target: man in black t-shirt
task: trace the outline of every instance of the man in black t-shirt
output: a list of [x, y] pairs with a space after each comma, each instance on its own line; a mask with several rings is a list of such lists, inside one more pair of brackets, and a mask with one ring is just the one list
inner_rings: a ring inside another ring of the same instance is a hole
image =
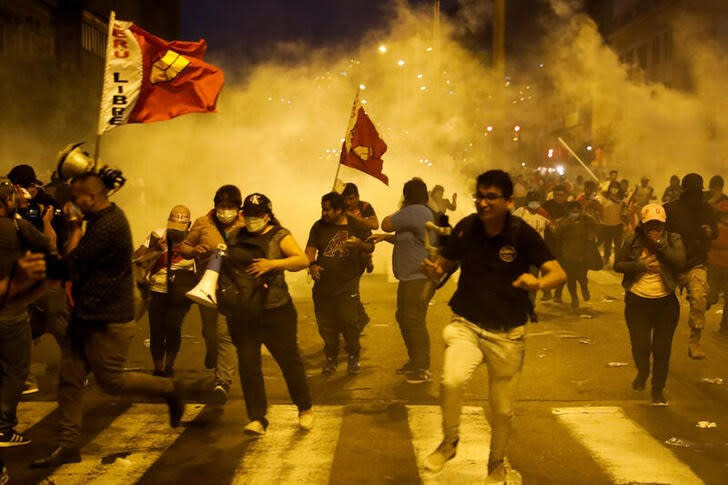
[[[424, 260], [424, 268], [431, 278], [438, 279], [459, 262], [461, 271], [457, 289], [450, 302], [455, 317], [443, 332], [446, 346], [440, 392], [444, 439], [438, 447], [424, 462], [429, 471], [439, 471], [456, 453], [461, 408], [462, 388], [483, 361], [488, 366], [492, 433], [488, 468], [489, 480], [505, 482], [505, 451], [511, 428], [515, 388], [522, 368], [525, 351], [525, 324], [531, 309], [529, 291], [556, 287], [565, 281], [566, 275], [538, 233], [522, 220], [510, 214], [508, 209], [513, 193], [513, 184], [508, 173], [492, 169], [477, 178], [475, 198], [477, 212], [458, 222], [437, 261]], [[539, 267], [541, 276], [537, 277], [528, 271], [531, 266]]]
[[358, 288], [361, 275], [362, 261], [366, 256], [365, 252], [373, 252], [373, 244], [364, 241], [368, 236], [369, 230], [351, 221], [344, 211], [345, 207], [343, 195], [332, 192], [322, 196], [322, 218], [312, 226], [306, 248], [306, 254], [312, 263], [309, 271], [314, 280], [313, 296], [315, 311], [319, 332], [325, 344], [326, 363], [322, 371], [324, 375], [331, 375], [336, 370], [339, 347], [339, 335], [343, 334], [348, 355], [348, 372], [356, 375], [359, 371], [360, 342], [359, 313], [360, 300]]

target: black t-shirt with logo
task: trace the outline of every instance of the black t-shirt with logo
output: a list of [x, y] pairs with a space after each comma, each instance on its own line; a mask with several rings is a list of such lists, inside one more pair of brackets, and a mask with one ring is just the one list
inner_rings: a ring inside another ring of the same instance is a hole
[[315, 281], [314, 290], [323, 294], [332, 296], [342, 294], [347, 291], [356, 292], [365, 261], [359, 250], [350, 248], [345, 245], [345, 241], [352, 236], [365, 240], [369, 234], [368, 230], [360, 225], [350, 223], [339, 225], [329, 223], [319, 220], [312, 226], [306, 247], [316, 247], [318, 253], [317, 264], [323, 268], [319, 281]]
[[490, 238], [476, 213], [459, 221], [441, 255], [449, 260], [460, 261], [461, 271], [457, 289], [449, 304], [455, 313], [484, 328], [499, 329], [508, 329], [524, 324], [527, 320], [531, 307], [527, 291], [512, 287], [512, 283], [523, 273], [528, 273], [531, 266], [541, 267], [545, 262], [555, 259], [539, 234], [520, 218], [508, 214], [503, 232]]

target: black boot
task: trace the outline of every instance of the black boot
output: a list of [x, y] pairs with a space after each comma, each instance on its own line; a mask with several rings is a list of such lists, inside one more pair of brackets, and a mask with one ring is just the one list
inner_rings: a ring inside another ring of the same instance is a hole
[[33, 468], [55, 468], [68, 463], [77, 463], [81, 461], [80, 452], [78, 448], [67, 448], [59, 445], [51, 454], [44, 458], [33, 461], [30, 466]]
[[180, 385], [178, 381], [174, 381], [174, 389], [165, 399], [168, 406], [170, 419], [170, 426], [174, 428], [179, 426], [184, 412], [185, 406]]

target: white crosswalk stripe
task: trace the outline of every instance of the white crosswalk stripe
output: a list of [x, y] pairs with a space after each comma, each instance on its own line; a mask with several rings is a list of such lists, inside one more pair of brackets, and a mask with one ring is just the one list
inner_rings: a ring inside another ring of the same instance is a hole
[[313, 430], [306, 432], [298, 428], [298, 412], [296, 407], [292, 405], [287, 406], [280, 405], [269, 408], [267, 417], [270, 423], [266, 434], [251, 444], [238, 468], [234, 481], [235, 485], [249, 484], [253, 485], [274, 483], [297, 484], [321, 484], [328, 483], [339, 437], [339, 433], [343, 419], [343, 406], [318, 406], [314, 407], [315, 421]]
[[433, 474], [423, 469], [424, 459], [437, 448], [442, 438], [441, 423], [441, 414], [439, 406], [420, 406], [407, 406], [409, 427], [412, 434], [412, 441], [416, 456], [421, 478], [424, 484], [482, 483], [487, 470], [490, 438], [490, 429], [482, 407], [468, 406], [463, 407], [461, 418], [460, 437], [456, 456], [449, 462], [445, 466], [441, 472]]
[[[131, 484], [140, 478], [145, 472], [174, 442], [183, 431], [185, 427], [170, 428], [167, 406], [163, 404], [133, 404], [90, 443], [82, 449], [82, 462], [60, 466], [48, 479], [49, 482], [63, 485], [86, 484], [111, 485]], [[188, 405], [182, 419], [184, 423], [194, 419], [202, 411], [203, 405]], [[107, 464], [102, 461], [102, 457], [118, 454], [116, 459]]]
[[658, 483], [688, 485], [703, 484], [702, 480], [693, 473], [691, 469], [679, 460], [664, 446], [641, 427], [626, 416], [619, 407], [571, 407], [569, 408], [554, 408], [553, 412], [569, 430], [591, 453], [616, 483]]
[[[616, 483], [665, 483], [685, 485], [703, 484], [702, 480], [666, 446], [631, 419], [618, 407], [564, 407], [551, 409], [555, 426], [563, 425], [591, 455], [598, 466]], [[345, 406], [315, 406], [315, 426], [309, 433], [298, 428], [297, 408], [291, 405], [272, 405], [267, 415], [271, 423], [265, 435], [249, 442], [231, 480], [236, 485], [274, 483], [299, 484], [329, 483], [333, 467], [339, 444]], [[65, 465], [55, 470], [48, 478], [48, 483], [66, 484], [100, 484], [107, 485], [135, 483], [173, 445], [185, 428], [171, 429], [168, 424], [167, 407], [162, 404], [133, 404], [82, 449], [82, 463]], [[459, 445], [456, 457], [448, 463], [440, 473], [434, 474], [424, 470], [423, 461], [438, 445], [442, 437], [440, 408], [432, 405], [408, 405], [407, 420], [421, 481], [425, 484], [482, 483], [486, 472], [491, 430], [482, 407], [464, 406], [462, 414]], [[53, 402], [30, 401], [21, 403], [18, 410], [19, 422], [17, 430], [25, 431], [42, 421], [58, 406]], [[189, 405], [182, 420], [186, 422], [193, 421], [205, 406]]]

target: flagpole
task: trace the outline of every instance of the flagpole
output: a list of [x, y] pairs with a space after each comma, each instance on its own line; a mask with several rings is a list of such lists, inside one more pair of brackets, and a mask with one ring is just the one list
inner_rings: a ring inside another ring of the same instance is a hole
[[[336, 185], [340, 171], [341, 167], [341, 155], [337, 165], [337, 168], [335, 176], [332, 187], [332, 191], [335, 191]], [[352, 107], [352, 116], [356, 116], [354, 113], [356, 107], [360, 92], [361, 88], [360, 89], [360, 85], [357, 89]], [[347, 137], [348, 139], [350, 129], [349, 128], [349, 124], [351, 120], [351, 115], [347, 124], [347, 128], [345, 134], [344, 141], [344, 145], [346, 142]]]
[[94, 155], [94, 164], [97, 165], [99, 160], [100, 154], [101, 140], [103, 132], [100, 132], [102, 125], [102, 119], [101, 117], [103, 108], [104, 92], [104, 88], [106, 77], [106, 72], [108, 60], [108, 53], [113, 41], [113, 29], [115, 21], [115, 11], [111, 9], [109, 17], [109, 22], [107, 30], [107, 42], [104, 60], [104, 73], [102, 77], [102, 83], [101, 94], [99, 104], [99, 116]]
[[601, 183], [599, 179], [592, 171], [581, 159], [571, 148], [561, 137], [558, 137], [558, 140], [560, 143], [583, 167], [597, 183]]

